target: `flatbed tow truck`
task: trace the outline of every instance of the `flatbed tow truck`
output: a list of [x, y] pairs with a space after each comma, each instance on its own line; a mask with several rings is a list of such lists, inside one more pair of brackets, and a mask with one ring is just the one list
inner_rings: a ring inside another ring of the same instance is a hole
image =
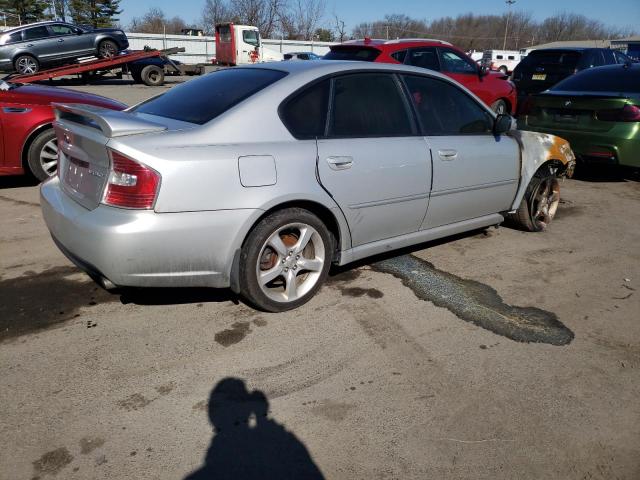
[[[143, 83], [150, 86], [158, 86], [164, 84], [164, 75], [199, 75], [203, 73], [204, 67], [200, 65], [185, 65], [173, 61], [167, 56], [185, 51], [184, 47], [158, 50], [148, 48], [138, 51], [130, 51], [109, 58], [95, 59], [80, 62], [39, 71], [33, 74], [10, 74], [2, 79], [14, 83], [29, 83], [73, 75], [79, 75], [85, 83], [90, 83], [95, 80], [102, 78], [105, 74], [114, 73], [120, 78], [125, 74], [130, 74], [136, 83]], [[134, 64], [142, 60], [149, 60], [147, 65]]]

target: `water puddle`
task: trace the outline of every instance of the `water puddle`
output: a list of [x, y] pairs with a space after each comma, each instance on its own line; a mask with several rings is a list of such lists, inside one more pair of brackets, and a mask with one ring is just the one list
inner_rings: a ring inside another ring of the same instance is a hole
[[446, 308], [461, 319], [518, 342], [533, 343], [544, 343], [561, 346], [569, 344], [574, 338], [573, 332], [561, 323], [555, 314], [535, 307], [520, 307], [506, 304], [495, 290], [489, 286], [473, 280], [464, 279], [438, 269], [428, 262], [411, 255], [404, 256], [383, 260], [371, 265], [374, 270], [393, 275], [402, 280], [403, 284], [411, 289], [419, 299], [431, 302], [440, 307]]

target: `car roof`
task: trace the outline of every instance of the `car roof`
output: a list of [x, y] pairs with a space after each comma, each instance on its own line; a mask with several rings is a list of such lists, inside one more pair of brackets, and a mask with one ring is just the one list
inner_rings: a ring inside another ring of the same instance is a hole
[[48, 20], [46, 21], [36, 22], [15, 27], [0, 32], [0, 35], [8, 34], [11, 33], [29, 28], [34, 27], [45, 25], [58, 24], [63, 24], [72, 25], [67, 22], [60, 20]]
[[400, 73], [410, 73], [427, 74], [431, 76], [451, 81], [450, 78], [438, 72], [417, 67], [401, 64], [382, 63], [355, 61], [337, 60], [324, 60], [314, 62], [269, 62], [233, 67], [237, 69], [265, 69], [276, 70], [288, 73], [290, 77], [304, 77], [315, 78], [336, 73], [354, 71], [386, 71]]
[[450, 43], [442, 40], [426, 38], [408, 38], [387, 40], [383, 39], [370, 39], [367, 38], [363, 39], [359, 39], [346, 41], [339, 45], [360, 45], [367, 46], [390, 45], [396, 45], [408, 43], [429, 43], [434, 44], [453, 45]]

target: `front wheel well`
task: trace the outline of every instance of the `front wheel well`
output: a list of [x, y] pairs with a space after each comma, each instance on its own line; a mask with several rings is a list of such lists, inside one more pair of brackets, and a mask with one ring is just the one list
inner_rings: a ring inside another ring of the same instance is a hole
[[537, 171], [539, 171], [544, 168], [550, 169], [555, 176], [559, 177], [563, 176], [566, 172], [568, 165], [557, 159], [550, 159], [544, 163], [539, 167]]
[[336, 218], [329, 208], [317, 202], [305, 200], [295, 200], [276, 205], [263, 213], [253, 224], [243, 241], [243, 246], [251, 231], [262, 219], [278, 211], [289, 208], [300, 208], [308, 210], [317, 216], [326, 226], [333, 236], [335, 241], [334, 244], [333, 261], [337, 261], [337, 254], [340, 250], [340, 243], [342, 238], [339, 225]]
[[48, 123], [38, 127], [31, 132], [28, 136], [25, 142], [22, 147], [21, 154], [21, 162], [23, 170], [26, 172], [30, 171], [28, 163], [28, 155], [29, 149], [35, 138], [43, 132], [49, 129], [53, 129], [53, 124]]

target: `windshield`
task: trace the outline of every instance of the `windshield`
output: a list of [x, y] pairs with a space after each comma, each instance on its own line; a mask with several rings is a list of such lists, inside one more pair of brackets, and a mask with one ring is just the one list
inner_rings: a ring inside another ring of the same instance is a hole
[[587, 69], [560, 82], [550, 90], [555, 91], [590, 92], [609, 92], [632, 93], [640, 93], [640, 68], [636, 67], [624, 67], [620, 65], [615, 67], [608, 67]]
[[325, 60], [344, 60], [367, 61], [373, 62], [381, 53], [379, 50], [371, 48], [361, 47], [333, 47], [331, 51], [322, 57]]
[[131, 111], [164, 117], [186, 122], [198, 124], [203, 124], [218, 116], [249, 97], [275, 82], [286, 76], [286, 72], [266, 69], [248, 68], [240, 68], [236, 67], [211, 73], [178, 86], [133, 108]]

